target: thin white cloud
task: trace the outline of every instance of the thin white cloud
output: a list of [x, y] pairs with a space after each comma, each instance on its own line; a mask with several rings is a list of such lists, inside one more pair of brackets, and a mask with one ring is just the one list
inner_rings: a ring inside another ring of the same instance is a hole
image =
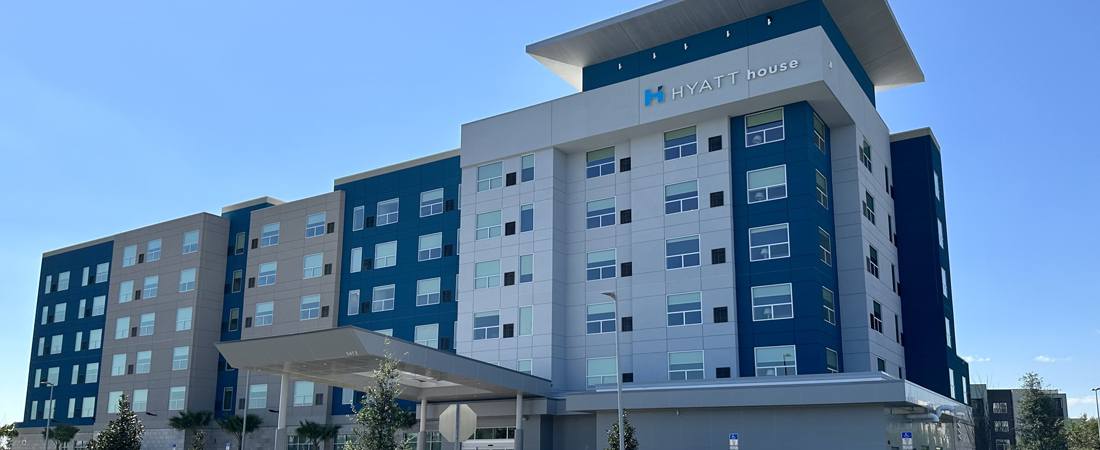
[[1086, 396], [1078, 398], [1071, 397], [1067, 399], [1068, 405], [1072, 406], [1080, 404], [1090, 404], [1095, 402], [1094, 396]]
[[962, 357], [966, 362], [970, 363], [979, 362], [986, 362], [990, 361], [990, 358], [986, 357], [970, 356], [964, 356]]
[[1064, 362], [1069, 361], [1073, 358], [1070, 357], [1060, 358], [1043, 355], [1039, 355], [1034, 358], [1035, 361], [1040, 362], [1044, 362], [1048, 363], [1053, 362]]

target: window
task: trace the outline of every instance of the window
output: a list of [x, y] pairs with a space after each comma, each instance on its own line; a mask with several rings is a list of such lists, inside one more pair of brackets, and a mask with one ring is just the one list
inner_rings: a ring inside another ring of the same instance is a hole
[[869, 246], [869, 254], [867, 258], [867, 271], [877, 278], [878, 278], [879, 274], [878, 259], [878, 253], [876, 248], [872, 246]]
[[172, 370], [186, 370], [188, 367], [189, 347], [185, 346], [183, 347], [177, 347], [173, 349]]
[[132, 400], [132, 411], [137, 412], [142, 412], [147, 411], [148, 393], [148, 389], [137, 389], [133, 391]]
[[372, 308], [372, 312], [390, 311], [394, 309], [395, 295], [395, 285], [386, 285], [373, 288]]
[[187, 269], [180, 272], [179, 292], [183, 292], [192, 291], [195, 289], [195, 279], [196, 269]]
[[587, 152], [586, 157], [586, 178], [595, 178], [600, 176], [614, 174], [615, 170], [615, 151], [614, 147], [610, 147], [602, 149]]
[[64, 322], [67, 311], [67, 303], [60, 303], [56, 305], [55, 304], [54, 323]]
[[137, 245], [132, 245], [124, 248], [123, 250], [122, 263], [122, 267], [128, 267], [132, 266], [136, 264], [137, 256]]
[[116, 319], [115, 339], [123, 339], [129, 337], [129, 327], [130, 317], [121, 317]]
[[293, 406], [313, 406], [314, 383], [309, 381], [295, 381], [294, 385]]
[[938, 172], [933, 171], [933, 181], [935, 196], [937, 200], [941, 200], [940, 178]]
[[944, 297], [949, 297], [948, 290], [948, 275], [945, 269], [941, 267], [942, 290]]
[[793, 318], [793, 307], [792, 284], [789, 283], [776, 285], [752, 287], [753, 321], [759, 321], [785, 319]]
[[704, 378], [703, 351], [687, 351], [683, 352], [670, 352], [668, 355], [668, 368], [669, 380], [673, 381], [684, 380], [700, 380]]
[[361, 305], [361, 299], [360, 290], [357, 289], [349, 291], [348, 295], [347, 308], [347, 315], [350, 316], [358, 315], [360, 311]]
[[945, 317], [946, 342], [948, 348], [951, 348], [953, 345], [952, 332], [951, 323], [951, 319]]
[[114, 354], [112, 360], [112, 369], [111, 376], [121, 376], [126, 374], [127, 354]]
[[518, 335], [521, 336], [533, 335], [533, 306], [524, 306], [519, 308], [519, 314]]
[[108, 393], [108, 399], [107, 412], [110, 414], [117, 414], [119, 411], [119, 401], [123, 393], [122, 391], [114, 391]]
[[817, 199], [820, 205], [828, 209], [828, 182], [824, 175], [822, 175], [820, 171], [815, 170], [816, 178]]
[[501, 237], [502, 211], [487, 212], [489, 213], [478, 214], [476, 218], [476, 240], [480, 240]]
[[499, 311], [487, 311], [474, 314], [474, 319], [473, 340], [498, 339], [500, 330]]
[[502, 161], [490, 164], [484, 165], [477, 168], [477, 192], [481, 192], [501, 188], [503, 183]]
[[140, 316], [139, 336], [147, 336], [153, 334], [154, 330], [155, 322], [155, 313], [147, 313]]
[[750, 147], [763, 144], [780, 141], [784, 139], [784, 110], [781, 108], [750, 115], [745, 118], [746, 147]]
[[1002, 421], [998, 420], [994, 422], [994, 432], [1010, 432], [1010, 428], [1009, 421]]
[[38, 409], [38, 401], [32, 401], [31, 404], [31, 420], [35, 420], [37, 419]]
[[874, 197], [870, 193], [865, 191], [865, 199], [863, 203], [863, 215], [873, 224], [875, 224], [875, 214]]
[[813, 115], [814, 121], [814, 138], [815, 146], [824, 153], [826, 152], [825, 131], [825, 126], [822, 120], [815, 114]]
[[286, 450], [314, 450], [311, 442], [306, 438], [301, 436], [293, 435], [287, 435], [287, 443]]
[[533, 218], [534, 211], [533, 210], [533, 204], [527, 204], [521, 206], [520, 217], [520, 232], [528, 232], [533, 230], [534, 221]]
[[778, 376], [797, 375], [796, 362], [796, 350], [794, 345], [786, 346], [764, 347], [755, 347], [755, 356], [756, 376]]
[[877, 370], [881, 372], [886, 373], [887, 371], [887, 367], [886, 362], [885, 360], [881, 358], [877, 358]]
[[440, 303], [440, 288], [441, 278], [431, 278], [433, 279], [418, 280], [417, 285], [417, 289], [416, 306], [426, 306]]
[[616, 249], [607, 250], [587, 253], [587, 264], [586, 268], [587, 274], [587, 281], [591, 281], [616, 277]]
[[74, 352], [80, 351], [82, 350], [83, 336], [83, 332], [81, 331], [77, 332], [74, 341]]
[[825, 321], [830, 324], [834, 325], [836, 324], [835, 319], [836, 319], [835, 312], [834, 293], [829, 289], [822, 287], [823, 306], [825, 318]]
[[700, 265], [699, 240], [699, 236], [688, 236], [679, 238], [671, 239], [666, 240], [666, 269], [676, 269], [696, 266]]
[[187, 254], [191, 253], [196, 252], [198, 248], [199, 236], [199, 231], [195, 230], [184, 234], [183, 244], [182, 249], [182, 254]]
[[879, 333], [883, 333], [882, 318], [882, 308], [880, 303], [876, 301], [873, 301], [873, 308], [871, 318], [871, 328]]
[[277, 262], [271, 262], [269, 263], [264, 263], [259, 265], [257, 283], [258, 286], [266, 286], [275, 284], [277, 272]]
[[300, 301], [300, 321], [316, 319], [319, 317], [320, 304], [319, 306], [320, 299], [320, 295], [303, 296]]
[[62, 353], [63, 347], [64, 335], [55, 335], [51, 337], [50, 353], [51, 355], [58, 354]]
[[666, 295], [667, 321], [667, 326], [674, 326], [700, 324], [702, 322], [701, 307], [701, 293], [690, 293]]
[[244, 232], [240, 232], [236, 234], [234, 250], [234, 255], [239, 255], [244, 253], [246, 248], [247, 242], [247, 234]]
[[356, 247], [351, 250], [350, 255], [350, 273], [357, 273], [361, 271], [363, 263], [362, 248], [360, 247]]
[[169, 393], [169, 400], [168, 411], [174, 411], [183, 410], [185, 405], [185, 397], [186, 387], [182, 386], [171, 387]]
[[828, 371], [832, 373], [839, 373], [839, 360], [838, 355], [836, 351], [828, 348], [826, 348], [826, 366]]
[[350, 389], [345, 388], [341, 388], [341, 403], [339, 404], [346, 405], [352, 405], [354, 402], [354, 397], [355, 391]]
[[865, 138], [859, 152], [860, 158], [860, 162], [866, 167], [869, 172], [873, 172], [872, 159], [872, 150], [871, 146]]
[[530, 375], [532, 374], [532, 359], [521, 359], [517, 361], [517, 371], [523, 373]]
[[229, 318], [227, 327], [229, 332], [234, 332], [238, 330], [239, 325], [240, 313], [240, 309], [236, 308], [232, 308], [229, 312]]
[[520, 261], [519, 282], [524, 283], [533, 282], [533, 255], [520, 255]]
[[305, 256], [303, 262], [303, 280], [322, 276], [323, 254], [319, 253]]
[[962, 377], [960, 385], [961, 386], [962, 394], [959, 400], [965, 403], [969, 403], [968, 385], [966, 377]]
[[420, 200], [420, 217], [425, 217], [443, 213], [444, 203], [443, 197], [444, 195], [444, 189], [438, 189], [421, 193]]
[[591, 358], [586, 361], [586, 386], [590, 389], [598, 385], [616, 383], [617, 377], [617, 365], [614, 357], [607, 357], [603, 358]]
[[96, 397], [83, 397], [81, 405], [81, 417], [87, 418], [94, 417], [95, 413], [95, 405]]
[[392, 328], [390, 329], [386, 329], [376, 330], [377, 333], [380, 334], [393, 337], [393, 330]]
[[591, 334], [610, 333], [615, 331], [615, 322], [616, 320], [614, 303], [602, 303], [602, 304], [587, 305], [587, 316], [586, 320], [587, 328], [587, 334]]
[[352, 231], [358, 231], [364, 229], [365, 215], [365, 206], [359, 206], [354, 208], [353, 207], [352, 224]]
[[785, 258], [790, 256], [788, 223], [774, 225], [749, 229], [750, 257], [750, 261], [760, 261], [772, 259]]
[[267, 224], [263, 225], [260, 243], [260, 247], [266, 247], [276, 245], [279, 243], [279, 239], [280, 223]]
[[192, 321], [193, 307], [177, 308], [176, 323], [176, 331], [190, 330], [192, 327]]
[[388, 267], [396, 265], [397, 253], [397, 241], [385, 242], [387, 243], [376, 244], [375, 249], [374, 267], [377, 269]]
[[324, 235], [325, 231], [325, 227], [326, 213], [323, 212], [307, 216], [306, 234], [305, 237], [308, 238]]
[[102, 343], [102, 339], [103, 329], [96, 329], [90, 331], [89, 338], [89, 349], [92, 350], [101, 348]]
[[89, 276], [90, 268], [88, 267], [84, 267], [83, 272], [81, 279], [81, 286], [87, 286], [87, 285], [89, 281]]
[[44, 293], [47, 294], [51, 293], [53, 275], [47, 275], [44, 285]]
[[47, 382], [55, 386], [59, 385], [59, 379], [60, 367], [52, 367], [47, 370]]
[[831, 266], [831, 239], [829, 234], [823, 229], [819, 228], [819, 239], [820, 257], [821, 261]]
[[135, 373], [140, 374], [150, 373], [151, 361], [151, 351], [139, 351], [136, 356]]
[[948, 370], [949, 374], [949, 393], [952, 398], [957, 398], [958, 394], [957, 393], [955, 379], [955, 375], [954, 370], [949, 368]]
[[698, 202], [698, 194], [697, 181], [694, 180], [665, 186], [665, 214], [672, 214], [695, 210], [699, 209]]
[[100, 283], [108, 281], [109, 267], [109, 263], [102, 263], [97, 265], [95, 283]]
[[697, 154], [697, 147], [696, 126], [689, 127], [664, 133], [664, 153], [666, 161], [683, 157], [691, 156]]
[[993, 413], [1000, 414], [1007, 414], [1008, 412], [1007, 403], [1000, 403], [994, 402], [992, 406], [993, 406]]
[[434, 234], [419, 236], [418, 257], [418, 261], [424, 261], [441, 258], [442, 254], [442, 233], [434, 233]]
[[590, 201], [586, 203], [586, 229], [592, 229], [615, 225], [615, 214], [616, 210], [615, 197], [600, 200]]
[[399, 199], [392, 199], [377, 203], [376, 222], [375, 220], [376, 226], [380, 226], [397, 223], [399, 218]]
[[120, 283], [119, 288], [119, 294], [118, 303], [124, 303], [129, 302], [132, 300], [134, 292], [133, 281], [126, 281]]
[[945, 235], [944, 226], [941, 220], [937, 218], [937, 226], [939, 246], [942, 248], [945, 248], [945, 242], [944, 237]]
[[787, 198], [786, 173], [785, 165], [771, 167], [747, 172], [748, 204], [756, 203]]
[[416, 326], [414, 330], [414, 339], [415, 343], [432, 348], [438, 348], [438, 324], [428, 324], [424, 325]]
[[528, 182], [534, 180], [534, 174], [535, 156], [536, 155], [532, 154], [521, 156], [521, 182]]
[[146, 262], [153, 262], [159, 260], [161, 255], [161, 239], [156, 239], [148, 242], [147, 245], [146, 258]]
[[144, 285], [142, 295], [143, 298], [147, 299], [156, 297], [158, 292], [159, 279], [159, 275], [153, 275], [155, 276], [146, 277], [144, 280]]
[[246, 409], [266, 409], [267, 393], [267, 384], [262, 384], [260, 385], [250, 385], [249, 388], [248, 404]]
[[494, 260], [492, 261], [480, 262], [475, 265], [475, 289], [495, 288], [500, 286], [500, 260]]
[[255, 326], [262, 326], [271, 325], [273, 321], [273, 302], [256, 303]]

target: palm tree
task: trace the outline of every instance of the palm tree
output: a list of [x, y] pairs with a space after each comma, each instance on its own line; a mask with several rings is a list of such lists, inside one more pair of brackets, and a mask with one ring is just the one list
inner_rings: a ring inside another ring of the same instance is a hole
[[42, 434], [44, 437], [48, 435], [49, 438], [55, 445], [55, 449], [60, 449], [62, 445], [72, 440], [80, 430], [79, 428], [69, 424], [59, 423], [54, 427], [49, 429], [48, 433], [46, 429], [43, 429]]
[[189, 431], [193, 432], [192, 443], [189, 450], [202, 450], [205, 443], [205, 431], [201, 429], [209, 425], [213, 417], [212, 411], [181, 411], [178, 416], [169, 418], [168, 422], [168, 426], [174, 429], [185, 433]]
[[10, 449], [15, 438], [19, 437], [19, 431], [15, 427], [15, 423], [0, 426], [0, 449]]
[[320, 450], [320, 443], [326, 443], [337, 436], [341, 426], [337, 424], [323, 424], [306, 420], [300, 422], [300, 426], [295, 431], [296, 435], [310, 441], [314, 450]]
[[247, 414], [247, 427], [245, 427], [245, 421], [241, 417], [236, 415], [225, 417], [217, 420], [218, 425], [225, 431], [235, 437], [238, 450], [241, 450], [242, 437], [253, 432], [261, 426], [263, 421], [260, 416], [253, 414]]

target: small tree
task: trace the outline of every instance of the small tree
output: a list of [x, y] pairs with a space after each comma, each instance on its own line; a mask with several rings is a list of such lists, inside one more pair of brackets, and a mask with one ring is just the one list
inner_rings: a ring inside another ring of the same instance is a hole
[[260, 416], [253, 414], [247, 414], [247, 425], [241, 416], [234, 415], [218, 419], [217, 422], [221, 429], [233, 436], [236, 440], [238, 450], [241, 450], [242, 437], [253, 432], [261, 426], [263, 421]]
[[337, 424], [323, 424], [306, 420], [307, 421], [301, 421], [295, 432], [297, 436], [307, 439], [311, 442], [313, 450], [320, 450], [322, 443], [326, 444], [330, 440], [335, 439], [342, 426]]
[[169, 418], [168, 422], [168, 426], [178, 431], [185, 432], [189, 431], [193, 433], [192, 440], [189, 450], [202, 450], [205, 443], [205, 432], [202, 428], [209, 426], [214, 414], [210, 411], [180, 411], [177, 416]]
[[1065, 428], [1065, 433], [1069, 450], [1100, 450], [1100, 435], [1098, 435], [1098, 424], [1096, 418], [1088, 418], [1087, 415], [1084, 415], [1077, 421], [1070, 422]]
[[[625, 450], [637, 450], [639, 446], [634, 427], [629, 423], [627, 411], [623, 409], [623, 436], [625, 443]], [[616, 419], [611, 428], [607, 431], [608, 435], [607, 441], [608, 443], [608, 450], [619, 450], [619, 424], [616, 416]]]
[[1067, 449], [1066, 438], [1063, 432], [1063, 421], [1056, 407], [1055, 400], [1052, 396], [1045, 392], [1046, 387], [1041, 377], [1030, 371], [1021, 378], [1023, 393], [1020, 399], [1016, 425], [1017, 445], [1017, 450], [1063, 450]]
[[144, 432], [144, 426], [132, 410], [127, 395], [122, 395], [119, 400], [117, 417], [109, 422], [106, 428], [98, 436], [87, 443], [87, 450], [140, 450]]
[[[408, 442], [396, 439], [397, 433], [402, 429], [410, 428], [415, 422], [415, 418], [396, 401], [403, 391], [399, 381], [398, 360], [386, 349], [378, 368], [373, 371], [372, 376], [376, 384], [368, 388], [360, 406], [350, 418], [357, 424], [353, 429], [356, 439], [346, 445], [347, 450], [403, 450]], [[389, 345], [388, 338], [385, 345]]]
[[61, 446], [71, 441], [80, 430], [79, 428], [68, 424], [60, 423], [53, 428], [43, 429], [42, 434], [44, 438], [47, 438], [54, 443], [55, 449], [60, 450]]
[[0, 426], [0, 450], [10, 450], [12, 447], [12, 441], [19, 436], [19, 431], [15, 427], [15, 423], [11, 423], [11, 424]]

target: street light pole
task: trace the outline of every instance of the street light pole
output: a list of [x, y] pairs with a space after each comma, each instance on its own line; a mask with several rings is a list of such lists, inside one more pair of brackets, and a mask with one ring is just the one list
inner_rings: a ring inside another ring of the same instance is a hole
[[603, 292], [602, 295], [608, 296], [613, 300], [614, 312], [616, 324], [614, 335], [615, 339], [616, 378], [617, 392], [618, 426], [618, 432], [619, 450], [625, 450], [622, 398], [622, 380], [620, 360], [620, 355], [619, 334], [621, 326], [621, 320], [618, 311], [618, 301], [615, 292]]
[[46, 421], [45, 434], [45, 445], [48, 450], [49, 438], [49, 428], [50, 422], [53, 418], [54, 402], [53, 398], [55, 385], [47, 380], [45, 381], [40, 381], [40, 385], [45, 384], [50, 387], [50, 392], [49, 409], [45, 412], [48, 413], [49, 417], [45, 417], [47, 422]]
[[[1094, 393], [1094, 399], [1096, 400], [1097, 412], [1097, 417], [1096, 419], [1099, 424], [1100, 422], [1100, 391], [1100, 386], [1092, 389]], [[1100, 427], [1098, 427], [1098, 433], [1100, 433]]]

